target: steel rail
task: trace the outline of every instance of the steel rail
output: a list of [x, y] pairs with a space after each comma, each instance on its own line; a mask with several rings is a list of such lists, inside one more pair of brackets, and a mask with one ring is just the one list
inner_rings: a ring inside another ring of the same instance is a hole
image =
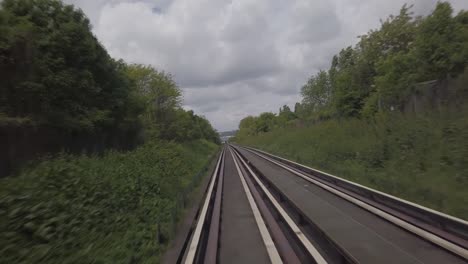
[[[244, 166], [243, 175], [245, 179], [248, 186], [249, 187], [254, 198], [269, 230], [273, 240], [283, 261], [289, 264], [298, 264], [304, 262], [310, 262], [314, 260], [309, 257], [301, 255], [301, 259], [293, 247], [293, 243], [290, 242], [286, 236], [286, 233], [282, 229], [280, 225], [280, 221], [273, 215], [274, 209], [268, 206], [269, 204], [266, 197], [260, 191], [258, 186], [255, 185], [253, 180], [245, 169]], [[235, 150], [232, 151], [237, 155], [232, 158], [242, 161], [238, 154]]]
[[356, 188], [357, 189], [366, 191], [389, 199], [412, 207], [419, 210], [429, 213], [437, 217], [442, 219], [446, 219], [467, 229], [459, 234], [464, 235], [465, 238], [468, 238], [468, 221], [452, 216], [418, 204], [397, 197], [377, 190], [345, 179], [339, 177], [320, 170], [309, 167], [287, 159], [272, 154], [261, 150], [250, 147], [238, 146], [251, 152], [254, 153], [258, 152], [273, 158], [289, 165], [296, 169], [303, 170], [307, 170], [303, 172], [310, 174], [314, 173], [325, 176], [331, 180], [334, 184], [343, 183]]
[[211, 214], [211, 218], [206, 249], [206, 252], [204, 258], [204, 263], [217, 263], [218, 259], [218, 249], [220, 229], [221, 214], [222, 198], [223, 191], [224, 169], [225, 159], [223, 154], [220, 166], [220, 170], [218, 176], [218, 181], [216, 187], [216, 191], [214, 201], [213, 209]]
[[197, 220], [197, 224], [194, 232], [192, 236], [189, 248], [186, 257], [184, 261], [185, 264], [191, 264], [195, 262], [196, 255], [199, 248], [200, 238], [202, 234], [202, 230], [204, 225], [206, 221], [207, 213], [210, 202], [212, 195], [215, 183], [219, 174], [220, 165], [221, 161], [224, 156], [225, 151], [224, 148], [218, 159], [217, 164], [213, 173], [209, 187], [204, 202], [202, 209]]
[[271, 262], [274, 264], [278, 264], [283, 263], [274, 242], [262, 217], [257, 205], [247, 184], [245, 180], [242, 172], [237, 161], [236, 160], [234, 155], [230, 147], [229, 150], [232, 156], [239, 176], [244, 190], [251, 208], [254, 215], [255, 220], [259, 229], [262, 239], [267, 250], [267, 252]]
[[243, 148], [248, 151], [288, 171], [301, 178], [322, 188], [376, 215], [406, 230], [419, 236], [424, 239], [457, 255], [468, 261], [468, 250], [458, 245], [440, 237], [426, 230], [402, 220], [399, 218], [380, 209], [362, 201], [348, 194], [320, 181], [316, 180], [305, 174], [281, 163], [275, 160], [248, 148]]
[[238, 153], [236, 153], [240, 160], [262, 190], [274, 206], [277, 211], [278, 211], [280, 215], [289, 226], [297, 237], [304, 247], [315, 261], [316, 263], [320, 264], [324, 264], [328, 263], [320, 253], [310, 241], [298, 226], [286, 212], [279, 203], [273, 196], [270, 192], [248, 165], [242, 158]]

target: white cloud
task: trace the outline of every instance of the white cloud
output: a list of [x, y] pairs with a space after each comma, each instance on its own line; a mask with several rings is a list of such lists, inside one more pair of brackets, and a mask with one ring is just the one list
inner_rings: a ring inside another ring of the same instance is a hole
[[[414, 4], [413, 10], [418, 14], [426, 14], [435, 7], [436, 0], [396, 0], [392, 1], [382, 0], [337, 0], [325, 1], [293, 0], [287, 1], [272, 0], [64, 0], [82, 8], [92, 21], [94, 32], [112, 56], [131, 62], [151, 64], [157, 68], [171, 72], [184, 91], [185, 106], [207, 117], [219, 131], [236, 128], [240, 118], [265, 111], [275, 111], [284, 104], [292, 105], [299, 99], [299, 89], [309, 76], [320, 69], [328, 68], [332, 56], [342, 48], [357, 43], [357, 36], [379, 26], [379, 21], [391, 14], [396, 14], [404, 3]], [[452, 0], [455, 10], [468, 9], [468, 0]]]

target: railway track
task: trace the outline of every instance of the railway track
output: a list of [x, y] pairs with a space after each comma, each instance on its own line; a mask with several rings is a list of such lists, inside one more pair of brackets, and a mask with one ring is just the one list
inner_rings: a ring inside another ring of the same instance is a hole
[[226, 145], [221, 152], [193, 225], [179, 254], [178, 263], [468, 263], [467, 239], [468, 233], [468, 223], [464, 221], [344, 180], [322, 172], [258, 150], [238, 146]]

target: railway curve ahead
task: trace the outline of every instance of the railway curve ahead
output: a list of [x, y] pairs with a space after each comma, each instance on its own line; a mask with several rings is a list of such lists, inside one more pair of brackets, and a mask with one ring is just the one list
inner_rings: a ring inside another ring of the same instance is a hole
[[467, 239], [468, 233], [468, 223], [464, 221], [344, 180], [336, 177], [256, 149], [226, 144], [219, 155], [215, 169], [210, 179], [196, 215], [192, 221], [192, 227], [186, 235], [185, 242], [178, 255], [177, 263], [468, 263]]

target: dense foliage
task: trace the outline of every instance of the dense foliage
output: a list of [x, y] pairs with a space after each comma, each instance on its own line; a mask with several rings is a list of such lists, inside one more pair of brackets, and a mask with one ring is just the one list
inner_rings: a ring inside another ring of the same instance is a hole
[[[329, 71], [321, 70], [310, 78], [301, 90], [302, 102], [296, 104], [293, 113], [287, 105], [280, 109], [279, 114], [263, 113], [256, 117], [249, 116], [241, 120], [239, 136], [255, 135], [259, 133], [271, 131], [274, 127], [284, 127], [301, 121], [314, 122], [334, 118], [347, 118], [354, 117], [372, 119], [377, 113], [381, 114], [395, 111], [406, 112], [409, 105], [414, 104], [414, 96], [423, 94], [428, 90], [425, 82], [451, 80], [468, 73], [468, 11], [463, 10], [454, 16], [451, 4], [444, 2], [439, 2], [432, 13], [426, 17], [414, 17], [406, 5], [402, 7], [399, 15], [390, 17], [382, 23], [381, 28], [360, 37], [360, 41], [353, 47], [347, 47], [334, 56]], [[450, 93], [446, 98], [430, 98], [438, 104], [451, 104], [455, 107], [462, 107], [468, 89], [465, 82], [453, 89], [445, 87], [445, 92]]]
[[149, 137], [168, 140], [185, 141], [200, 139], [205, 139], [219, 144], [219, 137], [216, 131], [212, 127], [208, 120], [203, 117], [195, 115], [193, 111], [186, 111], [181, 108], [182, 92], [170, 75], [163, 72], [159, 72], [152, 67], [148, 66], [134, 64], [126, 66], [126, 71], [127, 75], [134, 85], [139, 104], [144, 110], [140, 117], [143, 124]]
[[184, 144], [153, 142], [127, 153], [109, 152], [101, 158], [95, 157], [62, 155], [56, 159], [44, 161], [36, 167], [26, 169], [20, 176], [0, 179], [0, 253], [2, 257], [1, 263], [157, 263], [161, 253], [174, 233], [177, 222], [181, 212], [190, 199], [190, 193], [205, 173], [207, 164], [218, 148], [215, 144], [203, 140]]
[[467, 218], [468, 213], [464, 207], [468, 200], [466, 189], [468, 185], [467, 171], [468, 167], [468, 140], [466, 117], [468, 110], [466, 106], [468, 95], [468, 12], [462, 10], [455, 16], [449, 3], [439, 2], [432, 13], [426, 17], [414, 17], [407, 6], [403, 6], [399, 14], [383, 21], [380, 28], [360, 37], [360, 41], [353, 47], [347, 47], [334, 56], [329, 70], [322, 70], [312, 76], [301, 89], [302, 102], [296, 104], [293, 112], [286, 106], [281, 108], [279, 114], [263, 113], [256, 117], [250, 116], [241, 120], [235, 141], [269, 150], [335, 173], [338, 175], [455, 215]]
[[438, 3], [434, 11], [427, 17], [412, 17], [409, 8], [404, 6], [398, 16], [391, 16], [384, 22], [379, 30], [372, 30], [367, 35], [361, 36], [358, 45], [344, 49], [334, 56], [329, 71], [321, 71], [310, 78], [301, 91], [303, 97], [302, 106], [302, 117], [310, 119], [320, 119], [338, 117], [368, 117], [378, 112], [393, 110], [404, 111], [405, 106], [418, 89], [418, 83], [433, 80], [440, 80], [456, 76], [463, 72], [468, 63], [468, 11], [462, 11], [456, 16], [452, 15], [452, 9], [449, 3]]
[[216, 133], [207, 120], [181, 109], [181, 91], [170, 75], [142, 65], [127, 65], [122, 61], [116, 61], [109, 56], [107, 52], [91, 32], [91, 25], [82, 11], [56, 0], [6, 0], [1, 3], [0, 17], [0, 124], [10, 123], [15, 119], [19, 126], [27, 120], [39, 126], [52, 126], [64, 131], [73, 131], [77, 133], [111, 134], [129, 130], [141, 130], [143, 126], [155, 133], [147, 133], [159, 138], [178, 141], [204, 138], [213, 141], [217, 141]]
[[[73, 152], [44, 157], [9, 176], [0, 179], [0, 247], [1, 263], [157, 263], [162, 251], [172, 236], [183, 209], [190, 201], [190, 195], [201, 177], [205, 174], [207, 164], [218, 148], [219, 138], [209, 121], [181, 108], [182, 92], [170, 74], [142, 65], [130, 64], [112, 59], [92, 33], [89, 21], [81, 11], [58, 0], [0, 0], [0, 146], [0, 178], [5, 171], [3, 167], [17, 167], [32, 158], [62, 149]], [[109, 146], [128, 152], [106, 151]], [[86, 151], [89, 155], [76, 156], [76, 152]], [[132, 142], [144, 143], [137, 148]]]
[[0, 96], [0, 111], [11, 118], [28, 118], [37, 123], [45, 123], [63, 128], [93, 131], [111, 126], [119, 126], [131, 107], [129, 97], [130, 84], [123, 72], [123, 62], [115, 62], [92, 34], [89, 21], [81, 11], [57, 1], [49, 0], [6, 0], [1, 3], [0, 16], [0, 79], [2, 80]]
[[350, 180], [449, 214], [468, 219], [468, 196], [466, 191], [468, 187], [468, 123], [466, 118], [468, 111], [457, 113], [441, 113], [430, 116], [418, 116], [410, 115], [404, 116], [399, 114], [378, 116], [373, 122], [354, 118], [339, 120], [328, 120], [315, 125], [301, 128], [277, 128], [270, 132], [247, 137], [237, 138], [237, 142], [259, 148]]

